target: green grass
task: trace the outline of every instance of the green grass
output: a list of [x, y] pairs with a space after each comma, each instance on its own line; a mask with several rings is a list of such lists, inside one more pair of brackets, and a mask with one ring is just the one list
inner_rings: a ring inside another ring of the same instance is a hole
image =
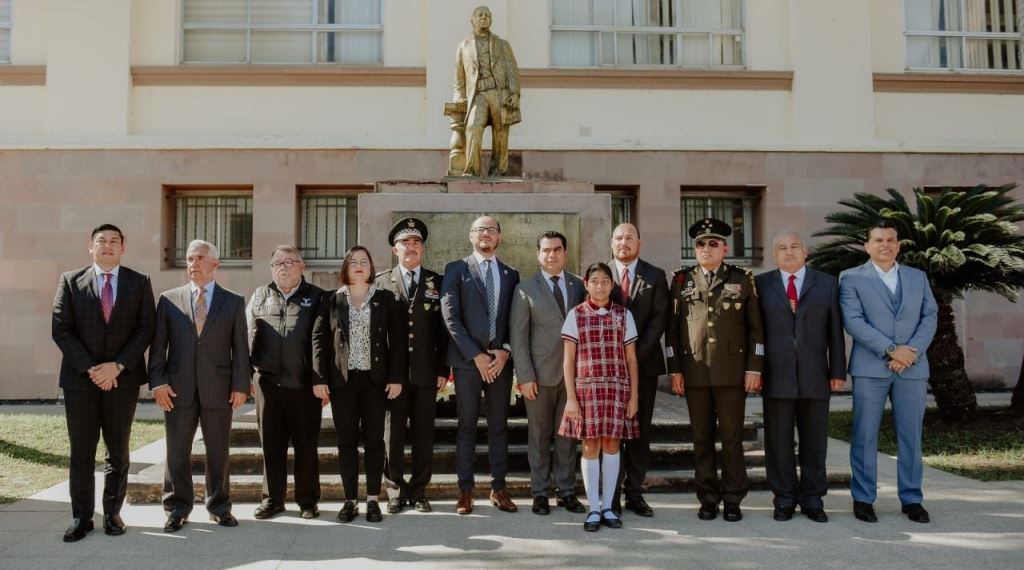
[[[978, 415], [974, 420], [961, 424], [945, 424], [941, 420], [936, 409], [928, 409], [925, 414], [922, 447], [924, 463], [929, 466], [983, 481], [1024, 480], [1024, 417], [1011, 414], [1006, 406], [979, 408]], [[837, 411], [830, 414], [830, 437], [849, 442], [852, 426], [852, 411]], [[879, 451], [891, 455], [897, 455], [897, 445], [890, 412], [886, 410], [879, 436]]]
[[[16, 414], [0, 414], [0, 504], [5, 504], [30, 496], [67, 478], [69, 462], [69, 444], [65, 417], [60, 415]], [[137, 449], [164, 436], [164, 420], [136, 420], [133, 425], [131, 437], [131, 449]], [[97, 461], [102, 462], [106, 450], [101, 438], [97, 453]]]

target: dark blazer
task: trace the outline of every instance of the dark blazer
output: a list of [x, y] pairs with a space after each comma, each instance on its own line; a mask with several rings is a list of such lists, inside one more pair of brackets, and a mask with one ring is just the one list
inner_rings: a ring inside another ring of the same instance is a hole
[[151, 390], [169, 384], [176, 394], [175, 407], [189, 407], [197, 397], [201, 408], [230, 408], [230, 392], [249, 392], [251, 379], [244, 297], [215, 283], [207, 318], [201, 335], [197, 335], [191, 304], [191, 283], [161, 294], [157, 307], [157, 327], [150, 353], [149, 369]]
[[779, 269], [758, 275], [755, 279], [763, 318], [765, 345], [765, 359], [763, 395], [768, 398], [803, 399], [828, 399], [830, 395], [829, 379], [846, 377], [845, 343], [839, 299], [838, 279], [828, 274], [807, 267], [798, 298], [796, 314], [791, 311]]
[[[404, 324], [402, 309], [395, 300], [393, 294], [383, 289], [375, 289], [367, 302], [371, 303], [370, 314], [371, 367], [370, 376], [373, 382], [381, 386], [391, 383], [406, 385], [408, 367], [407, 328]], [[349, 327], [350, 323], [348, 297], [339, 291], [325, 293], [321, 301], [320, 311], [314, 324], [312, 345], [313, 357], [313, 385], [326, 384], [338, 388], [347, 382], [349, 369]]]
[[402, 319], [407, 319], [408, 345], [409, 382], [416, 386], [436, 386], [438, 376], [448, 378], [450, 370], [447, 361], [447, 351], [449, 336], [441, 312], [441, 290], [442, 276], [425, 268], [420, 268], [416, 291], [413, 300], [409, 298], [404, 286], [404, 279], [401, 266], [397, 266], [391, 270], [381, 272], [375, 282], [378, 287], [392, 293], [404, 315]]
[[[669, 319], [669, 292], [665, 271], [639, 258], [636, 268], [636, 276], [630, 284], [631, 289], [628, 303], [624, 303], [620, 283], [620, 276], [613, 276], [614, 284], [610, 298], [616, 303], [624, 306], [632, 313], [638, 332], [636, 351], [640, 376], [654, 376], [665, 374], [666, 370], [664, 354], [661, 344], [661, 338], [666, 330]], [[617, 269], [613, 259], [609, 265], [613, 272]]]
[[120, 363], [125, 367], [118, 377], [118, 387], [137, 387], [147, 381], [148, 377], [144, 355], [153, 338], [156, 317], [153, 292], [149, 277], [123, 266], [118, 271], [117, 295], [109, 324], [104, 321], [94, 269], [90, 266], [62, 274], [59, 280], [52, 313], [52, 336], [63, 355], [58, 383], [63, 390], [99, 390], [89, 378], [88, 369], [97, 364], [111, 361]]
[[500, 287], [496, 320], [496, 337], [492, 343], [489, 338], [489, 325], [485, 286], [481, 278], [480, 267], [472, 254], [465, 258], [451, 262], [445, 268], [442, 290], [441, 308], [445, 323], [452, 340], [448, 347], [448, 364], [454, 368], [475, 369], [474, 357], [487, 350], [500, 348], [509, 343], [509, 314], [515, 288], [519, 281], [519, 272], [497, 259], [497, 269], [499, 273]]

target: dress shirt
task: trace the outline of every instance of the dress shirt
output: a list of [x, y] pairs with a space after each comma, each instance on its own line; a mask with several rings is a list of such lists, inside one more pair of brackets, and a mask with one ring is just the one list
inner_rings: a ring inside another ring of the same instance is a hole
[[490, 308], [496, 316], [499, 303], [501, 278], [499, 274], [500, 270], [497, 264], [497, 260], [496, 255], [488, 258], [474, 250], [473, 255], [479, 265], [479, 269], [482, 276], [486, 276], [484, 261], [490, 258], [493, 277], [492, 277], [494, 289], [494, 306]]
[[101, 298], [105, 280], [102, 274], [107, 273], [112, 274], [111, 281], [110, 279], [113, 292], [113, 301], [116, 303], [118, 288], [118, 277], [120, 266], [116, 266], [109, 271], [103, 271], [98, 265], [94, 263], [93, 268], [96, 273], [97, 293]]
[[895, 295], [898, 287], [898, 263], [894, 263], [893, 267], [887, 272], [883, 271], [880, 267], [872, 262], [872, 264], [880, 278], [893, 295]]
[[795, 275], [796, 277], [794, 285], [797, 293], [797, 298], [799, 299], [802, 290], [802, 286], [806, 273], [806, 266], [802, 266], [797, 272], [792, 274], [780, 269], [780, 271], [784, 292], [788, 289], [790, 275]]

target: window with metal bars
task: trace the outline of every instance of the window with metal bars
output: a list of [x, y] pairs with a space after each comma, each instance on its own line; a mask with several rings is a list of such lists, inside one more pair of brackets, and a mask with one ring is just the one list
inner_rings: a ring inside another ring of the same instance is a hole
[[628, 223], [637, 224], [636, 217], [636, 187], [628, 186], [595, 186], [595, 193], [611, 195], [611, 225], [612, 229], [623, 223]]
[[725, 222], [731, 226], [733, 232], [727, 239], [729, 250], [726, 260], [735, 263], [748, 264], [760, 259], [762, 255], [762, 247], [755, 245], [755, 216], [759, 195], [745, 189], [739, 193], [731, 194], [720, 187], [696, 187], [683, 187], [681, 194], [681, 258], [685, 261], [694, 259], [694, 243], [688, 232], [691, 225], [704, 218], [711, 217]]
[[12, 17], [11, 0], [0, 0], [0, 63], [10, 63], [10, 45]]
[[908, 69], [1006, 70], [1017, 71], [1024, 69], [1022, 62], [1022, 2], [1018, 0], [905, 0], [905, 28]]
[[344, 194], [332, 194], [310, 193], [300, 196], [301, 224], [301, 239], [299, 248], [306, 261], [342, 261], [348, 248], [358, 243], [358, 189]]
[[193, 240], [200, 239], [212, 243], [219, 248], [221, 262], [252, 263], [253, 205], [251, 193], [232, 192], [228, 193], [217, 193], [190, 190], [177, 192], [173, 195], [174, 215], [173, 264], [184, 266], [188, 244]]

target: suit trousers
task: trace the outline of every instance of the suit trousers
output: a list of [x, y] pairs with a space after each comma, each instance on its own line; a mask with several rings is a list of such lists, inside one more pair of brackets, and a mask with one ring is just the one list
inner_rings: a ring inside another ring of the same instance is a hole
[[491, 383], [485, 383], [476, 369], [454, 368], [458, 423], [456, 445], [456, 471], [460, 491], [471, 491], [474, 487], [476, 431], [481, 403], [481, 389], [484, 394], [484, 404], [488, 433], [488, 457], [492, 477], [491, 490], [505, 490], [508, 466], [508, 439], [507, 426], [512, 384], [512, 365], [507, 365], [499, 376]]
[[[829, 403], [829, 399], [795, 399], [763, 398], [763, 405], [766, 455], [766, 470], [768, 485], [774, 495], [774, 505], [778, 507], [794, 508], [798, 504], [805, 510], [822, 510], [824, 506], [822, 500], [828, 489], [826, 466]], [[799, 435], [799, 480], [797, 474], [797, 456], [795, 452], [794, 425]]]
[[347, 382], [343, 386], [331, 388], [330, 397], [333, 419], [336, 430], [339, 456], [339, 470], [346, 502], [358, 500], [358, 446], [361, 435], [363, 442], [367, 500], [377, 500], [381, 490], [385, 456], [384, 430], [387, 399], [384, 385], [373, 383], [369, 371], [349, 370]]
[[321, 401], [313, 395], [311, 387], [296, 389], [282, 388], [269, 381], [259, 381], [256, 396], [257, 420], [263, 452], [264, 468], [262, 497], [265, 504], [284, 507], [287, 485], [287, 467], [289, 441], [294, 449], [294, 499], [301, 508], [313, 508], [320, 499], [318, 441], [321, 419]]
[[231, 511], [229, 471], [229, 443], [233, 409], [228, 406], [221, 408], [208, 408], [201, 405], [198, 394], [196, 394], [191, 405], [186, 407], [176, 406], [165, 414], [167, 446], [167, 465], [165, 471], [163, 506], [166, 512], [182, 516], [188, 515], [193, 508], [194, 498], [191, 453], [197, 427], [201, 428], [206, 452], [205, 475], [206, 497], [205, 506], [211, 514], [222, 515]]
[[564, 381], [554, 386], [544, 386], [537, 383], [537, 396], [535, 400], [524, 400], [528, 419], [528, 458], [531, 474], [531, 490], [534, 497], [548, 497], [553, 486], [558, 497], [564, 497], [575, 494], [575, 477], [577, 458], [576, 444], [573, 440], [562, 436], [557, 433], [563, 414], [567, 398]]
[[639, 438], [621, 441], [623, 451], [618, 478], [618, 482], [613, 499], [613, 503], [619, 503], [620, 493], [623, 488], [627, 499], [636, 499], [642, 495], [642, 488], [650, 460], [651, 428], [657, 391], [658, 375], [651, 376], [639, 376], [638, 381], [638, 409], [637, 413], [639, 428]]
[[897, 453], [897, 474], [898, 496], [903, 505], [923, 502], [923, 464], [921, 442], [926, 401], [927, 379], [907, 379], [894, 374], [887, 378], [853, 377], [853, 420], [850, 456], [852, 474], [851, 485], [851, 495], [855, 501], [873, 503], [877, 496], [877, 465], [878, 433], [886, 400], [891, 401], [898, 448]]
[[129, 449], [130, 434], [139, 394], [138, 385], [105, 391], [97, 390], [64, 390], [65, 409], [70, 447], [69, 483], [73, 517], [91, 521], [95, 507], [95, 459], [98, 441], [102, 435], [106, 449], [102, 503], [104, 514], [118, 514], [124, 501], [130, 464]]
[[[398, 398], [388, 401], [388, 415], [385, 425], [385, 440], [387, 447], [385, 474], [390, 488], [398, 489], [398, 498], [414, 501], [425, 497], [425, 489], [432, 476], [432, 463], [436, 408], [436, 386], [407, 385]], [[405, 446], [407, 435], [411, 441], [411, 472], [409, 478], [405, 479]]]
[[[743, 428], [745, 417], [745, 404], [746, 394], [742, 386], [686, 388], [687, 406], [691, 422], [694, 444], [696, 492], [700, 504], [716, 505], [721, 501], [739, 503], [747, 493], [748, 483], [743, 446]], [[717, 437], [721, 439], [722, 447], [720, 460], [722, 475], [719, 480], [715, 443]]]
[[484, 175], [480, 170], [480, 161], [483, 145], [483, 133], [487, 125], [491, 124], [492, 142], [492, 149], [490, 171], [503, 174], [507, 171], [508, 163], [508, 152], [509, 126], [502, 123], [501, 112], [502, 105], [497, 88], [490, 90], [476, 93], [468, 109], [466, 124], [466, 163], [465, 172], [477, 175]]

